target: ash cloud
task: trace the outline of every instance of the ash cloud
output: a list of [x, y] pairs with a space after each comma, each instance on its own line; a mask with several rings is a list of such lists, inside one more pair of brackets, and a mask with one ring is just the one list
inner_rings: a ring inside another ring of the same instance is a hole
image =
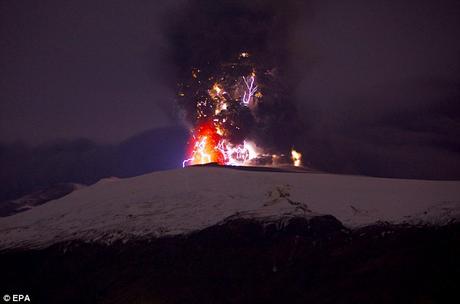
[[435, 0], [411, 1], [373, 1], [353, 0], [348, 2], [332, 1], [312, 1], [313, 18], [303, 18], [303, 23], [296, 27], [296, 52], [307, 64], [297, 90], [296, 100], [301, 115], [308, 126], [301, 136], [300, 148], [304, 153], [304, 160], [316, 167], [327, 171], [390, 177], [434, 179], [460, 179], [460, 114], [459, 110], [460, 92], [460, 42], [458, 38], [460, 26], [460, 6], [458, 1], [448, 0], [441, 5]]
[[[236, 141], [246, 138], [253, 139], [259, 145], [270, 150], [288, 152], [302, 128], [302, 123], [297, 113], [292, 94], [295, 84], [291, 69], [289, 69], [289, 36], [299, 16], [298, 12], [305, 6], [299, 1], [226, 1], [199, 0], [188, 2], [183, 9], [168, 25], [168, 35], [172, 48], [172, 60], [177, 70], [177, 82], [188, 88], [186, 96], [178, 101], [180, 107], [183, 111], [186, 123], [196, 126], [196, 102], [213, 83], [201, 84], [201, 88], [191, 87], [191, 70], [198, 69], [202, 79], [225, 77], [229, 75], [235, 79], [248, 74], [252, 68], [256, 69], [258, 85], [263, 96], [255, 109], [251, 111], [240, 105], [235, 105], [229, 110], [231, 119], [238, 125], [238, 132], [232, 131], [232, 136]], [[239, 58], [240, 52], [248, 52], [250, 55], [248, 59]], [[236, 65], [236, 69], [232, 70], [231, 65]]]
[[[256, 65], [275, 69], [277, 82], [263, 88], [265, 103], [257, 114], [268, 119], [266, 124], [253, 126], [255, 136], [266, 146], [285, 149], [292, 144], [301, 151], [306, 165], [325, 171], [391, 177], [438, 179], [460, 179], [459, 125], [460, 51], [459, 34], [460, 6], [458, 1], [448, 0], [441, 5], [435, 0], [411, 1], [318, 1], [208, 1], [189, 1], [169, 26], [169, 35], [179, 82], [188, 79], [191, 67], [208, 65], [215, 68], [219, 63], [229, 61], [231, 56], [245, 48], [255, 54]], [[189, 104], [180, 104], [187, 114], [193, 110]]]

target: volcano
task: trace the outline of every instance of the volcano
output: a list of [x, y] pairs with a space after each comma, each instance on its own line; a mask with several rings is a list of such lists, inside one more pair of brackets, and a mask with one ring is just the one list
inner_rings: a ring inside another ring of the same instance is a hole
[[270, 168], [218, 166], [207, 165], [159, 172], [123, 179], [105, 179], [91, 186], [79, 189], [61, 198], [47, 202], [23, 212], [0, 218], [0, 266], [3, 272], [0, 286], [9, 290], [20, 287], [40, 303], [103, 303], [153, 302], [158, 303], [276, 303], [280, 302], [349, 303], [363, 302], [391, 303], [412, 299], [414, 295], [428, 301], [441, 301], [454, 294], [459, 282], [460, 182], [393, 179], [331, 174], [298, 168]]

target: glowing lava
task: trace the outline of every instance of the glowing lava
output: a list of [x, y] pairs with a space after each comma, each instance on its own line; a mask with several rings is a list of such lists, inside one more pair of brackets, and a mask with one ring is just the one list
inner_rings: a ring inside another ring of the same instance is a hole
[[301, 166], [301, 160], [302, 154], [293, 149], [292, 148], [291, 154], [291, 158], [293, 162], [294, 166], [298, 167]]
[[190, 157], [182, 162], [183, 167], [191, 165], [203, 164], [215, 162], [221, 165], [248, 165], [251, 160], [257, 158], [258, 154], [255, 144], [244, 140], [243, 144], [235, 145], [229, 142], [220, 135], [219, 134], [219, 129], [213, 122], [207, 122], [197, 127], [189, 143], [189, 153]]
[[225, 164], [222, 154], [217, 147], [218, 147], [221, 137], [217, 132], [215, 125], [211, 122], [206, 122], [196, 128], [192, 137], [189, 143], [189, 152], [190, 158], [183, 161], [183, 167], [190, 165], [204, 164], [214, 162], [221, 164]]

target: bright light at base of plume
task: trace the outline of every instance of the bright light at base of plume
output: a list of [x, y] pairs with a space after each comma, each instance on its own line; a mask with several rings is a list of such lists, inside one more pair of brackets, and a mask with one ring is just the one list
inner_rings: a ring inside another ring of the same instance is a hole
[[302, 165], [301, 161], [302, 155], [302, 154], [293, 149], [291, 151], [291, 158], [294, 166], [298, 167]]
[[218, 149], [222, 154], [224, 158], [224, 163], [227, 165], [235, 165], [239, 166], [244, 165], [249, 165], [251, 160], [256, 159], [259, 155], [256, 146], [252, 143], [248, 141], [244, 141], [243, 144], [238, 145], [234, 145], [230, 143], [225, 140], [219, 141]]
[[183, 167], [191, 165], [204, 164], [214, 162], [223, 165], [234, 165], [238, 166], [249, 165], [251, 160], [256, 159], [260, 154], [255, 144], [245, 140], [242, 144], [235, 145], [223, 138], [219, 133], [219, 129], [212, 123], [206, 123], [196, 128], [196, 129], [189, 143], [189, 153], [190, 157], [184, 160], [182, 164]]

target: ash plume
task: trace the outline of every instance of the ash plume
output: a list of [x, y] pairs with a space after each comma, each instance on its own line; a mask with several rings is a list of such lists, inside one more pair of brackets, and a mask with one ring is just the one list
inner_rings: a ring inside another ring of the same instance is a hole
[[[269, 153], [289, 153], [302, 126], [293, 101], [292, 93], [296, 83], [289, 67], [290, 62], [288, 44], [289, 31], [295, 22], [299, 8], [303, 4], [298, 1], [224, 1], [197, 0], [187, 2], [184, 9], [170, 22], [168, 32], [172, 47], [171, 54], [176, 68], [178, 97], [177, 101], [186, 122], [193, 130], [212, 116], [215, 121], [219, 120], [219, 127], [225, 129], [226, 137], [231, 143], [240, 144], [245, 139], [252, 140]], [[227, 94], [228, 88], [232, 88], [232, 94]], [[250, 92], [250, 86], [258, 88]], [[214, 102], [208, 102], [212, 98]]]

